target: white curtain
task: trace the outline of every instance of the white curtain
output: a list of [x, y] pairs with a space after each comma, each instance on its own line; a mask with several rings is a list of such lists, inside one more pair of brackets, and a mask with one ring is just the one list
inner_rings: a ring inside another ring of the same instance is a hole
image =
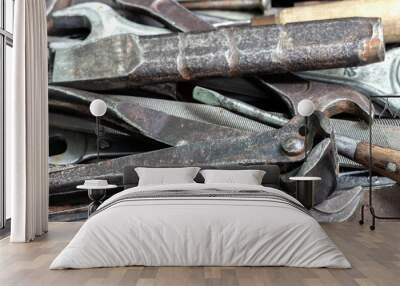
[[48, 155], [48, 107], [47, 32], [45, 0], [16, 0], [15, 5], [13, 61], [14, 65], [12, 88], [12, 92], [6, 95], [6, 111], [5, 115], [6, 131], [5, 159], [6, 173], [6, 188], [9, 188], [11, 195], [11, 233], [10, 242], [28, 242], [48, 231], [48, 169], [47, 165]]

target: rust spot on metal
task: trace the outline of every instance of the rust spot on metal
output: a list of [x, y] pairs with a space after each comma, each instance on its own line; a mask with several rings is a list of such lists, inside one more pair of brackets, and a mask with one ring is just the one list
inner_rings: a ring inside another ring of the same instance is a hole
[[364, 61], [369, 62], [373, 59], [378, 58], [376, 57], [381, 58], [382, 48], [384, 44], [379, 38], [373, 38], [371, 39], [366, 41], [360, 55], [360, 59]]
[[[144, 56], [138, 59], [135, 50], [127, 50], [127, 40], [134, 40], [130, 34], [126, 34], [110, 37], [72, 49], [56, 53], [52, 77], [54, 83], [89, 90], [101, 90], [120, 89], [148, 84], [203, 78], [209, 76], [222, 76], [279, 73], [286, 71], [297, 71], [360, 65], [379, 60], [384, 52], [382, 46], [380, 22], [375, 19], [365, 18], [351, 18], [325, 21], [315, 21], [274, 26], [251, 27], [243, 26], [231, 28], [224, 28], [214, 31], [174, 34], [138, 38], [136, 49], [142, 51]], [[228, 44], [216, 45], [214, 43], [220, 36], [230, 40]], [[360, 48], [367, 41], [371, 43], [362, 58], [360, 54]], [[336, 31], [333, 35], [326, 37], [326, 33]], [[102, 61], [98, 61], [99, 55], [105, 55]], [[221, 60], [221, 55], [230, 62]], [[88, 74], [89, 67], [94, 67]], [[298, 32], [310, 30], [314, 32]], [[131, 65], [126, 69], [128, 61]], [[377, 29], [371, 30], [371, 25]], [[376, 38], [377, 42], [370, 40]], [[114, 51], [109, 53], [104, 51]]]
[[181, 36], [184, 35], [180, 33], [179, 35], [178, 33], [178, 47], [179, 51], [177, 59], [177, 69], [182, 79], [186, 80], [190, 80], [191, 78], [191, 73], [186, 63], [185, 53], [184, 50], [186, 45], [185, 42], [185, 37]]

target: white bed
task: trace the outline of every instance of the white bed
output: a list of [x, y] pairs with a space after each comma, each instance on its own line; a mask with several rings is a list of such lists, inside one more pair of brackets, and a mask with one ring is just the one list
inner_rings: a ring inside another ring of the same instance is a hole
[[[204, 184], [193, 183], [156, 186], [142, 186], [129, 189], [115, 195], [103, 203], [95, 214], [87, 220], [73, 239], [51, 264], [50, 269], [108, 267], [133, 265], [162, 266], [279, 266], [349, 268], [350, 264], [316, 221], [301, 208], [296, 200], [283, 192], [276, 189], [261, 186], [230, 184]], [[174, 196], [153, 197], [156, 193], [163, 194], [177, 190]], [[191, 196], [190, 193], [198, 193], [202, 196]], [[217, 194], [228, 194], [222, 197]]]

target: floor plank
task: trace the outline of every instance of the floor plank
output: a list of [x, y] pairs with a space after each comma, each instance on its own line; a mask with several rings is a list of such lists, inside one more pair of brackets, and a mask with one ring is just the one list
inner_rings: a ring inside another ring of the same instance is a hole
[[352, 263], [353, 268], [348, 270], [338, 269], [315, 269], [272, 267], [132, 267], [77, 270], [62, 270], [52, 271], [48, 270], [50, 263], [79, 229], [82, 223], [50, 223], [50, 229], [49, 233], [29, 244], [10, 244], [8, 238], [0, 240], [0, 286], [37, 285], [65, 286], [78, 285], [125, 285], [148, 286], [178, 286], [182, 285], [205, 286], [214, 286], [218, 285], [237, 286], [295, 285], [304, 286], [334, 285], [359, 286], [384, 286], [399, 285], [398, 274], [400, 270], [400, 226], [398, 222], [379, 222], [377, 230], [373, 232], [369, 230], [368, 226], [360, 226], [354, 222], [322, 225], [324, 229]]

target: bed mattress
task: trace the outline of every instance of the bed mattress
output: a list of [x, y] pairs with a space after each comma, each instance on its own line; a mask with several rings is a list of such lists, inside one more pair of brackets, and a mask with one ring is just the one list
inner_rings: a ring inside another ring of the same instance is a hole
[[262, 186], [229, 184], [194, 184], [188, 184], [134, 187], [117, 194], [105, 201], [98, 209], [84, 224], [72, 240], [51, 264], [50, 269], [109, 267], [136, 265], [153, 266], [279, 266], [349, 268], [350, 263], [322, 229], [316, 220], [312, 218], [299, 202], [290, 196], [279, 190]]

